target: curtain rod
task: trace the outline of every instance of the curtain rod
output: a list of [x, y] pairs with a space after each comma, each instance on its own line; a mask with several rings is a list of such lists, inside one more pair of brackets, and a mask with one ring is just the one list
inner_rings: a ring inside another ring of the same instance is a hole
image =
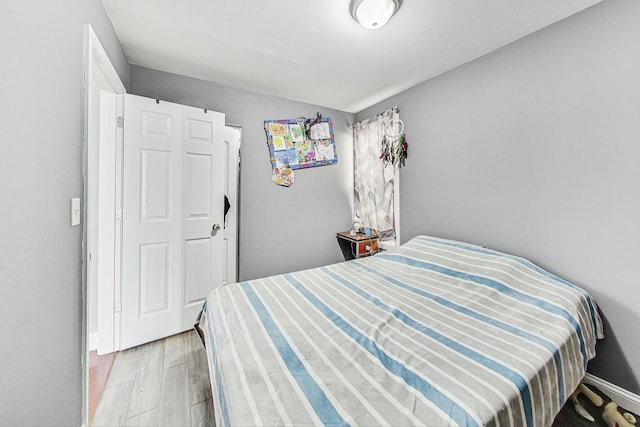
[[[368, 121], [378, 117], [378, 116], [383, 115], [386, 110], [385, 111], [374, 116], [372, 116], [368, 118], [361, 121]], [[399, 113], [399, 109], [398, 107], [394, 105], [391, 109], [392, 113]], [[354, 128], [356, 124], [354, 123], [353, 123], [349, 125], [350, 128]]]

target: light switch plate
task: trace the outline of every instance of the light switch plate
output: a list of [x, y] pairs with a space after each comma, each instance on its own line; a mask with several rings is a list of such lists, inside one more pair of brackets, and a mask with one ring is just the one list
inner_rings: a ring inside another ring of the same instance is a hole
[[71, 226], [75, 226], [79, 225], [81, 220], [81, 216], [80, 199], [78, 198], [72, 198], [71, 201]]

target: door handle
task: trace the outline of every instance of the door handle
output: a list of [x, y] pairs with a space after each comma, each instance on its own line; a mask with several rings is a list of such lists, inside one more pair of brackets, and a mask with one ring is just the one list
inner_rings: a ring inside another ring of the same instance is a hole
[[219, 224], [214, 224], [211, 231], [211, 236], [215, 236], [220, 229], [221, 228]]

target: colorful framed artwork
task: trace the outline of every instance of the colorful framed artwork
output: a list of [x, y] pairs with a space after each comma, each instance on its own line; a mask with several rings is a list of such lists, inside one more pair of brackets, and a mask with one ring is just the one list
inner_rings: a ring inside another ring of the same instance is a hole
[[336, 152], [335, 140], [331, 118], [306, 119], [302, 117], [296, 119], [274, 120], [265, 120], [264, 125], [272, 168], [282, 168], [299, 169], [326, 165], [337, 163], [338, 159]]

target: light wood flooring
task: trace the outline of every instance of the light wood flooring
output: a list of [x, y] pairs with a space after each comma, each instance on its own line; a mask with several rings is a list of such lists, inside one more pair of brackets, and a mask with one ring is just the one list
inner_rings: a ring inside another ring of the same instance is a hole
[[90, 352], [88, 358], [89, 362], [88, 407], [88, 413], [89, 425], [91, 424], [108, 378], [109, 374], [117, 353], [112, 353], [104, 355], [98, 356], [96, 350]]
[[194, 330], [117, 353], [108, 380], [91, 425], [97, 426], [215, 426], [206, 354], [203, 345]]
[[[215, 427], [215, 424], [206, 353], [198, 335], [193, 330], [118, 353], [111, 369], [110, 375], [93, 419], [92, 426], [195, 426]], [[579, 417], [573, 409], [572, 403], [568, 402], [561, 410], [552, 427], [606, 426], [600, 414], [601, 409], [589, 406], [587, 401], [584, 406], [597, 418], [594, 424]]]

